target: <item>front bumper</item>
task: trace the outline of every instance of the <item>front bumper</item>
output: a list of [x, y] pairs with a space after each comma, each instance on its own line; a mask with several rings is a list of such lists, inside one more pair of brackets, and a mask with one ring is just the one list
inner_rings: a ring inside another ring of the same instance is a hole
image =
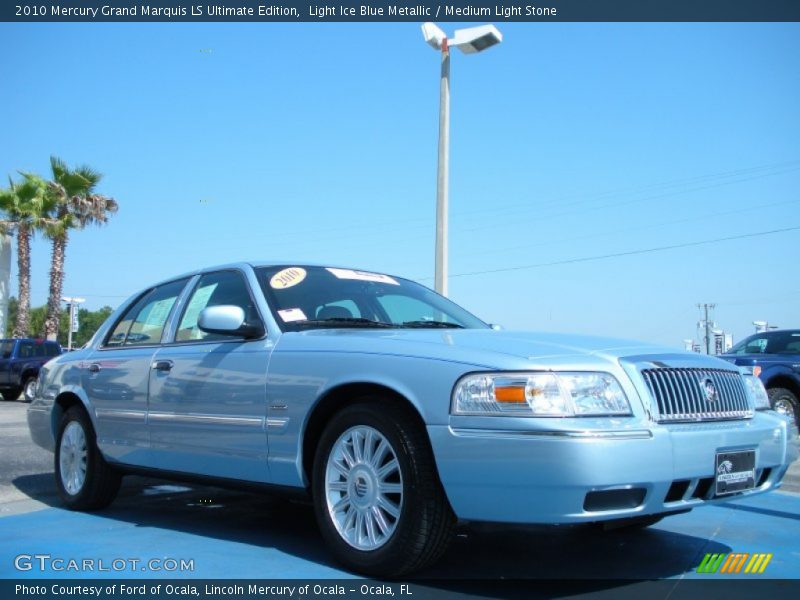
[[599, 420], [584, 421], [581, 428], [578, 419], [560, 420], [556, 429], [542, 430], [543, 419], [499, 419], [491, 417], [451, 417], [450, 426], [428, 426], [428, 430], [443, 487], [457, 516], [465, 520], [541, 524], [589, 522], [682, 511], [714, 500], [715, 455], [719, 451], [754, 449], [756, 453], [756, 489], [717, 498], [724, 500], [766, 491], [778, 486], [790, 463], [798, 457], [798, 438], [786, 419], [770, 413], [758, 413], [750, 420], [689, 424], [659, 425], [648, 422], [646, 427], [601, 428]]

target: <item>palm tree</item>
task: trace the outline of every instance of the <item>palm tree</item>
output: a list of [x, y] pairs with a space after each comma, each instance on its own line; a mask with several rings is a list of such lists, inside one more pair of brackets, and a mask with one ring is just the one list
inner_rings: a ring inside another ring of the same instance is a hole
[[113, 198], [96, 193], [95, 189], [101, 178], [101, 174], [87, 166], [79, 166], [71, 170], [62, 159], [52, 156], [51, 161], [52, 181], [48, 182], [48, 194], [54, 199], [55, 207], [46, 229], [47, 234], [52, 241], [52, 247], [49, 294], [45, 324], [45, 334], [48, 339], [56, 340], [59, 324], [64, 273], [65, 254], [71, 229], [81, 229], [91, 224], [106, 224], [111, 214], [118, 210], [118, 204]]
[[41, 178], [31, 173], [22, 173], [22, 182], [16, 183], [9, 178], [9, 189], [0, 190], [0, 210], [5, 218], [0, 220], [0, 229], [3, 233], [15, 231], [17, 240], [18, 282], [18, 307], [12, 337], [27, 337], [30, 333], [30, 245], [32, 236], [46, 225], [48, 214], [53, 210], [52, 200], [47, 193], [47, 183]]

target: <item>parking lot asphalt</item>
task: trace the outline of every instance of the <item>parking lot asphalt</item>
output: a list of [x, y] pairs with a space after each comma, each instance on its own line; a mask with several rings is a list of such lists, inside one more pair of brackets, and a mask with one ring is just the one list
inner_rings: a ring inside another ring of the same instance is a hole
[[[51, 454], [33, 445], [28, 435], [23, 402], [1, 402], [0, 407], [0, 578], [169, 577], [192, 578], [335, 579], [356, 577], [335, 565], [322, 544], [310, 506], [278, 498], [128, 476], [117, 501], [107, 509], [94, 513], [77, 513], [60, 508], [53, 481]], [[780, 579], [800, 578], [800, 494], [779, 491], [752, 498], [725, 502], [669, 518], [644, 531], [603, 531], [591, 526], [527, 528], [475, 526], [462, 528], [447, 554], [437, 565], [417, 575], [428, 581], [483, 578], [584, 579], [711, 579], [731, 576], [696, 573], [696, 569], [706, 553], [772, 553], [765, 576]], [[17, 556], [34, 554], [94, 560], [94, 571], [60, 569], [51, 564], [20, 571]], [[191, 563], [191, 570], [173, 569], [182, 561]], [[800, 471], [800, 463], [792, 467], [793, 480]], [[100, 560], [108, 570], [99, 572]]]

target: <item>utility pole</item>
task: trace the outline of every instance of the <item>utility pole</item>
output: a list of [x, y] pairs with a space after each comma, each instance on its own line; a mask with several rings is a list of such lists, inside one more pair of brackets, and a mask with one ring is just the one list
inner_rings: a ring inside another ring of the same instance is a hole
[[704, 311], [704, 320], [701, 322], [704, 328], [704, 337], [706, 350], [706, 354], [711, 354], [710, 350], [711, 338], [711, 330], [714, 325], [714, 323], [709, 320], [709, 310], [713, 310], [717, 304], [712, 304], [705, 303], [703, 304], [697, 304], [698, 308]]

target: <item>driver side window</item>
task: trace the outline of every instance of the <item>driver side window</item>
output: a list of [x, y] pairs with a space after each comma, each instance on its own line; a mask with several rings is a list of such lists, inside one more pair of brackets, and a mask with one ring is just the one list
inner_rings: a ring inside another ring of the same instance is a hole
[[203, 275], [198, 282], [187, 304], [179, 324], [175, 339], [176, 342], [211, 341], [228, 341], [237, 339], [235, 337], [205, 332], [200, 329], [197, 324], [200, 313], [207, 307], [226, 305], [240, 306], [244, 310], [246, 322], [258, 319], [258, 314], [244, 278], [238, 271], [222, 271]]

